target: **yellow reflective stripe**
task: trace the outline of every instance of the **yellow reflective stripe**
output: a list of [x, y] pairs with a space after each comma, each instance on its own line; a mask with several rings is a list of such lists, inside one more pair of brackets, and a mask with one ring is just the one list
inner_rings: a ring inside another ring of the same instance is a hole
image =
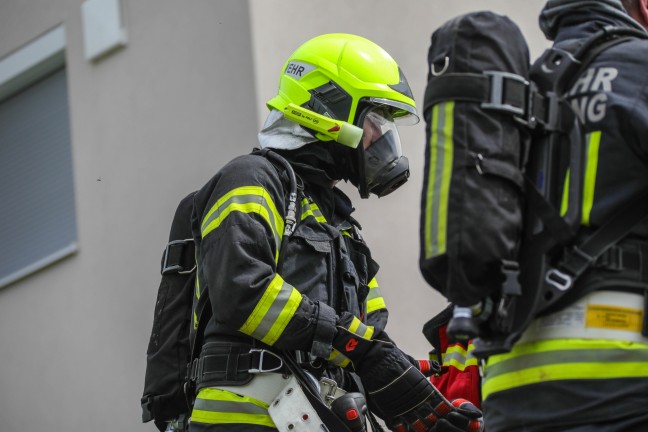
[[648, 377], [648, 345], [629, 342], [604, 340], [570, 339], [557, 339], [516, 345], [510, 353], [492, 356], [488, 359], [483, 380], [482, 393], [484, 398], [493, 393], [518, 387], [547, 381], [585, 379], [602, 379]]
[[430, 153], [428, 179], [426, 191], [425, 225], [424, 230], [424, 250], [426, 259], [446, 252], [448, 197], [449, 193], [453, 159], [453, 131], [454, 125], [453, 121], [454, 101], [450, 101], [433, 106], [432, 115], [432, 127], [430, 141]]
[[570, 172], [569, 168], [566, 173], [565, 179], [563, 187], [560, 214], [561, 217], [566, 215], [568, 209], [569, 203], [569, 192]]
[[239, 330], [244, 333], [257, 339], [269, 345], [273, 345], [281, 335], [300, 304], [302, 296], [295, 288], [286, 282], [277, 274], [269, 284], [256, 306], [243, 325]]
[[485, 381], [482, 387], [482, 392], [484, 399], [493, 393], [517, 387], [549, 381], [583, 379], [603, 379], [648, 377], [648, 362], [626, 362], [621, 365], [617, 363], [612, 367], [601, 362], [599, 363], [572, 363], [567, 366], [563, 364], [548, 365], [531, 368], [496, 377]]
[[343, 355], [342, 353], [335, 349], [332, 349], [331, 353], [328, 359], [328, 361], [332, 363], [337, 366], [344, 367], [345, 367], [350, 363], [350, 359]]
[[373, 335], [374, 331], [374, 326], [367, 326], [361, 321], [356, 317], [354, 317], [348, 329], [352, 333], [364, 339], [370, 340]]
[[[199, 271], [196, 271], [195, 293], [196, 299], [200, 299], [200, 284], [198, 276]], [[193, 324], [194, 330], [197, 330], [199, 325], [198, 321], [199, 321], [197, 313], [197, 312], [194, 308], [193, 313]]]
[[260, 425], [275, 428], [275, 425], [267, 411], [268, 405], [263, 402], [256, 399], [240, 395], [227, 391], [214, 388], [205, 388], [198, 393], [191, 416], [191, 421], [194, 422], [208, 424], [225, 424], [238, 423]]
[[459, 359], [451, 358], [443, 361], [443, 366], [451, 366], [461, 371], [464, 371], [466, 367], [471, 366], [478, 366], [479, 362], [476, 358], [472, 358], [466, 361]]
[[475, 347], [471, 342], [468, 346], [467, 350], [458, 345], [453, 345], [448, 347], [445, 353], [442, 354], [442, 362], [443, 366], [452, 366], [459, 370], [463, 371], [468, 366], [478, 366], [478, 359], [473, 354]]
[[381, 294], [376, 278], [372, 278], [372, 280], [368, 283], [369, 291], [367, 298], [367, 314], [377, 310], [386, 308], [386, 304], [384, 299]]
[[368, 300], [367, 301], [367, 313], [369, 313], [382, 309], [386, 309], [386, 304], [383, 297], [380, 297]]
[[[598, 166], [598, 158], [601, 136], [601, 131], [596, 131], [587, 135], [587, 157], [585, 169], [583, 188], [582, 207], [581, 224], [587, 226], [590, 224], [590, 217], [594, 201], [594, 196], [597, 170]], [[560, 214], [563, 217], [567, 212], [569, 204], [569, 193], [570, 171], [568, 168], [566, 175], [562, 195]]]
[[326, 218], [324, 217], [316, 203], [312, 202], [309, 202], [308, 198], [303, 198], [301, 203], [302, 207], [301, 221], [310, 216], [314, 217], [318, 222], [323, 223], [327, 222]]
[[204, 239], [210, 232], [219, 227], [229, 214], [234, 211], [246, 213], [254, 213], [260, 215], [268, 224], [274, 236], [277, 249], [278, 250], [284, 230], [284, 223], [269, 193], [263, 188], [259, 186], [243, 186], [230, 191], [217, 200], [203, 219], [201, 223], [201, 234]]
[[590, 216], [593, 205], [595, 188], [595, 184], [598, 164], [598, 158], [601, 136], [601, 131], [596, 131], [588, 134], [587, 142], [587, 160], [584, 181], [582, 215], [581, 224], [588, 226], [590, 223]]

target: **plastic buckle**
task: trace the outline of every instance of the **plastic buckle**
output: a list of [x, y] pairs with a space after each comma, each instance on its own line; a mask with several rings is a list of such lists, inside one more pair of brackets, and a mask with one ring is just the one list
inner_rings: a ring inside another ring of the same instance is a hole
[[520, 270], [519, 267], [519, 263], [515, 261], [502, 260], [500, 269], [502, 274], [504, 275], [504, 281], [502, 285], [502, 290], [503, 294], [508, 295], [513, 295], [518, 296], [522, 295], [521, 287], [520, 283], [518, 279]]
[[522, 107], [518, 107], [504, 102], [504, 94], [505, 86], [504, 84], [506, 80], [511, 80], [521, 84], [526, 87], [526, 98], [528, 103], [529, 95], [529, 81], [518, 75], [511, 73], [499, 71], [484, 71], [483, 74], [489, 78], [490, 86], [489, 101], [481, 103], [481, 107], [485, 109], [490, 109], [502, 112], [513, 114], [517, 120], [527, 124], [529, 121], [525, 116], [525, 112], [526, 106]]
[[174, 272], [178, 274], [188, 274], [192, 272], [196, 269], [196, 264], [192, 268], [186, 271], [182, 265], [178, 264], [169, 265], [168, 260], [170, 249], [179, 245], [185, 246], [186, 245], [193, 242], [195, 240], [191, 239], [175, 240], [168, 243], [166, 247], [164, 252], [163, 263], [162, 267], [161, 274], [164, 275]]
[[[247, 371], [252, 374], [263, 373], [276, 372], [280, 370], [284, 366], [283, 359], [277, 354], [267, 350], [261, 349], [250, 349], [249, 354], [259, 353], [259, 360], [257, 368], [251, 368]], [[279, 360], [279, 366], [271, 368], [265, 369], [264, 367], [265, 355], [267, 354], [276, 359]]]
[[620, 271], [624, 269], [623, 252], [621, 248], [613, 246], [608, 250], [601, 255], [595, 262], [595, 267], [604, 269], [610, 271]]
[[561, 291], [566, 291], [572, 286], [573, 282], [573, 278], [569, 275], [557, 269], [553, 268], [546, 273], [545, 278], [545, 282], [552, 286]]

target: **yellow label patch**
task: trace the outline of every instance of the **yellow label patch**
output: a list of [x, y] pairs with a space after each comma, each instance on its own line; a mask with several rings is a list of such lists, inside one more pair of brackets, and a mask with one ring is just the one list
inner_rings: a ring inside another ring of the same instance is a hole
[[587, 306], [585, 327], [590, 327], [616, 330], [633, 331], [640, 332], [642, 325], [643, 311], [639, 309], [615, 306], [603, 305], [597, 305], [589, 304]]

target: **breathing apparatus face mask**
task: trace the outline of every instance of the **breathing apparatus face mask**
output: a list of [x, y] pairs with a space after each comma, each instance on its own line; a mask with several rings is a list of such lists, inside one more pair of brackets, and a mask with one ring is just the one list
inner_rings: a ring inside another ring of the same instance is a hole
[[358, 177], [356, 185], [362, 198], [368, 198], [370, 193], [382, 197], [388, 195], [406, 182], [409, 176], [409, 164], [407, 158], [403, 155], [398, 131], [388, 108], [380, 106], [371, 106], [362, 113], [358, 124], [362, 125], [363, 131], [362, 141], [357, 149], [358, 155]]

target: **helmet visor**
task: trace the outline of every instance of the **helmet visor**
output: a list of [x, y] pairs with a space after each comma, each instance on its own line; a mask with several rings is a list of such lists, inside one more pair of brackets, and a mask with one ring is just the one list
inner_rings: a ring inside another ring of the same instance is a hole
[[405, 103], [389, 99], [372, 97], [368, 99], [372, 105], [381, 106], [388, 108], [395, 123], [400, 126], [409, 126], [419, 123], [420, 119], [414, 106], [412, 106]]

